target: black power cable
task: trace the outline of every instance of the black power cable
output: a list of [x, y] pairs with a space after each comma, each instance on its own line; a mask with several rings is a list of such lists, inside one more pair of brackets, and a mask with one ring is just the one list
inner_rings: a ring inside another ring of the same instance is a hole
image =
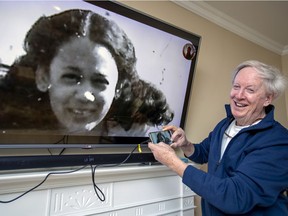
[[44, 179], [38, 184], [32, 188], [18, 196], [10, 200], [4, 201], [0, 200], [0, 203], [7, 204], [5, 203], [10, 203], [16, 200], [17, 200], [25, 195], [39, 187], [47, 180], [50, 175], [57, 175], [68, 174], [76, 172], [85, 168], [86, 167], [88, 166], [86, 165], [84, 166], [83, 166], [74, 170], [68, 171], [56, 172], [52, 172], [48, 173]]

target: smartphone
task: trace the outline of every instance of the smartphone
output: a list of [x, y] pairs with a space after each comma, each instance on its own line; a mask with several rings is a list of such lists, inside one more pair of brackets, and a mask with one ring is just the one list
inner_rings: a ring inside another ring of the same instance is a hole
[[167, 144], [172, 144], [172, 142], [171, 138], [172, 132], [169, 130], [165, 130], [163, 131], [157, 131], [151, 132], [149, 133], [149, 137], [152, 143], [157, 144], [155, 143], [163, 142]]

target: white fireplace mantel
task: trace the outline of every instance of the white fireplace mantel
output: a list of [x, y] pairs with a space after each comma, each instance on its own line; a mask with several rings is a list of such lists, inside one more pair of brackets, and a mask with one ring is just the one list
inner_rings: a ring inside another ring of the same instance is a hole
[[[95, 175], [95, 180], [96, 184], [105, 195], [105, 201], [102, 201], [97, 197], [92, 184], [92, 176], [90, 167], [81, 170], [70, 174], [62, 174], [50, 175], [48, 178], [41, 186], [15, 201], [7, 204], [0, 204], [0, 209], [1, 215], [14, 216], [75, 216], [90, 215], [113, 216], [136, 216], [157, 215], [178, 216], [185, 215], [194, 216], [194, 201], [195, 193], [183, 184], [181, 178], [164, 166], [160, 165], [143, 165], [133, 164], [114, 167], [97, 167]], [[49, 171], [34, 171], [28, 172], [18, 171], [20, 172], [0, 173], [0, 200], [3, 201], [12, 199], [39, 184], [45, 178]], [[70, 170], [70, 169], [50, 171], [56, 173]]]

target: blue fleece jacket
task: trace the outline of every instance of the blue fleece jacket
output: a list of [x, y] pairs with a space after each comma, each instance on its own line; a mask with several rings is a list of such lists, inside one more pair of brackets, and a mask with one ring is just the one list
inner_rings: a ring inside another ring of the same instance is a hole
[[217, 125], [207, 138], [200, 143], [195, 145], [195, 152], [189, 159], [197, 163], [203, 164], [208, 162], [208, 173], [204, 172], [192, 166], [188, 166], [185, 171], [183, 177], [183, 182], [195, 192], [202, 197], [202, 216], [238, 215], [260, 216], [288, 216], [288, 198], [283, 193], [288, 187], [288, 130], [279, 123], [274, 120], [274, 107], [271, 105], [266, 108], [267, 115], [260, 123], [243, 129], [235, 136], [231, 140], [221, 160], [220, 161], [221, 144], [223, 135], [233, 118], [229, 105], [226, 106], [227, 117], [217, 124]]

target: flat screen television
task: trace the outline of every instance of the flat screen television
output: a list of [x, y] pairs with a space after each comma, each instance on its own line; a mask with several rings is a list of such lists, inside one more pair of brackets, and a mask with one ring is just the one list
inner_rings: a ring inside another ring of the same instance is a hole
[[89, 164], [101, 164], [120, 163], [135, 146], [142, 143], [144, 151], [133, 153], [126, 162], [136, 163], [155, 162], [154, 158], [147, 148], [148, 132], [161, 130], [161, 126], [168, 124], [184, 127], [189, 99], [200, 43], [200, 36], [176, 27], [135, 10], [114, 1], [75, 1], [0, 1], [1, 27], [0, 45], [0, 141], [0, 170], [75, 166]]

